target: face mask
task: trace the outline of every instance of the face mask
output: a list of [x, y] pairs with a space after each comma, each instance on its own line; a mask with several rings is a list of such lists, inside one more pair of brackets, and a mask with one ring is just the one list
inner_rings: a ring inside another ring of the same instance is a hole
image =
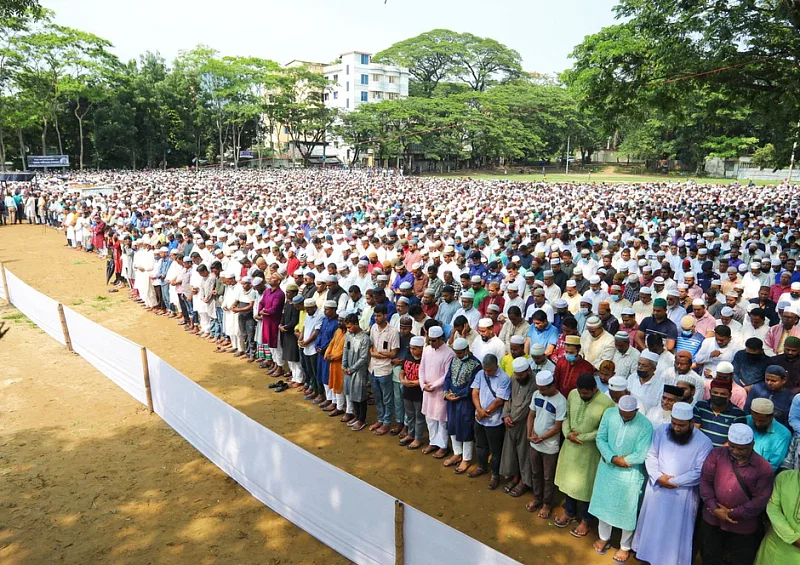
[[611, 295], [610, 298], [612, 302], [618, 302], [620, 297], [618, 296], [620, 295]]
[[718, 407], [723, 406], [727, 403], [727, 399], [725, 397], [712, 395], [710, 397], [710, 403], [713, 405]]
[[588, 308], [580, 308], [580, 313], [584, 315], [588, 315], [590, 313], [590, 309]]
[[578, 357], [577, 354], [565, 354], [565, 358], [567, 361], [571, 363], [576, 361]]
[[637, 376], [642, 379], [646, 379], [650, 376], [648, 372], [646, 371], [641, 370], [637, 370]]
[[682, 335], [686, 337], [690, 337], [693, 335], [693, 331], [689, 330], [682, 330]]
[[800, 298], [800, 293], [796, 293], [792, 292], [790, 294], [791, 297], [796, 299], [799, 298]]

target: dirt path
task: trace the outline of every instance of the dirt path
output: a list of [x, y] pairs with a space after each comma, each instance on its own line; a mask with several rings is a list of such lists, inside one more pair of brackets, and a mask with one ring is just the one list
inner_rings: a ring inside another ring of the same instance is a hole
[[106, 563], [139, 565], [152, 563], [221, 564], [348, 563], [345, 559], [261, 504], [166, 425], [78, 356], [71, 354], [11, 307], [2, 307], [0, 316], [10, 328], [0, 344], [0, 422], [0, 563], [7, 565], [58, 563], [79, 564]]
[[[127, 299], [125, 292], [109, 294], [104, 283], [104, 262], [94, 256], [65, 249], [62, 234], [37, 226], [16, 226], [0, 230], [0, 261], [25, 282], [95, 321], [135, 342], [148, 347], [177, 369], [237, 409], [314, 454], [523, 563], [607, 563], [611, 558], [595, 555], [589, 539], [580, 540], [525, 511], [524, 505], [530, 496], [514, 499], [498, 491], [488, 491], [486, 477], [472, 480], [443, 468], [440, 461], [398, 447], [393, 436], [378, 437], [364, 432], [356, 434], [303, 401], [292, 390], [278, 395], [265, 388], [270, 381], [262, 371], [227, 356], [214, 354], [209, 344], [186, 334], [173, 321], [147, 313]], [[168, 539], [155, 518], [140, 530], [155, 538]], [[116, 446], [121, 457], [135, 446], [124, 444]], [[135, 444], [154, 446], [159, 442], [141, 437]], [[219, 511], [231, 516], [236, 510], [220, 503]], [[104, 426], [94, 419], [110, 418], [104, 414], [90, 417], [91, 425]], [[184, 484], [172, 487], [189, 501], [194, 499], [183, 493]], [[161, 457], [163, 450], [154, 448], [152, 457]], [[246, 533], [253, 537], [256, 533], [237, 524]], [[82, 411], [82, 419], [95, 412]]]

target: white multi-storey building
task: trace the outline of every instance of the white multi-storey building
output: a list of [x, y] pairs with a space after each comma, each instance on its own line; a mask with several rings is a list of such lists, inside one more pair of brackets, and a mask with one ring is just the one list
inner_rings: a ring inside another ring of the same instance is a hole
[[354, 51], [341, 54], [337, 63], [323, 67], [323, 73], [331, 84], [324, 96], [326, 105], [344, 110], [354, 110], [361, 104], [404, 98], [408, 97], [409, 75], [407, 68], [373, 63], [369, 53]]

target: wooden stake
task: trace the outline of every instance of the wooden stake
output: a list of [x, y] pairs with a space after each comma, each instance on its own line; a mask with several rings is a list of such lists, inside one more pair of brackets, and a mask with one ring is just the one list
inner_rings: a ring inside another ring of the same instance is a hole
[[404, 503], [398, 500], [395, 500], [395, 565], [404, 565]]
[[8, 286], [4, 265], [0, 262], [0, 278], [2, 281], [2, 285], [6, 299], [6, 301], [9, 305], [11, 304]]
[[141, 354], [143, 373], [146, 395], [148, 408], [151, 414], [154, 412], [153, 405], [149, 370], [149, 366], [147, 358], [147, 351], [146, 347], [141, 347]]
[[60, 320], [65, 343], [67, 349], [70, 353], [74, 353], [73, 347], [71, 341], [65, 317], [63, 305], [60, 303], [58, 303], [57, 307]]

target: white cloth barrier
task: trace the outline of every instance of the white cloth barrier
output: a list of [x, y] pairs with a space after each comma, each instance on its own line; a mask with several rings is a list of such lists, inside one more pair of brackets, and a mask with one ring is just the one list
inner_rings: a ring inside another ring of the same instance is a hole
[[213, 395], [148, 351], [148, 360], [154, 411], [203, 454], [263, 503], [348, 559], [362, 565], [389, 565], [394, 563], [394, 501], [392, 497], [314, 456], [254, 421]]
[[[518, 565], [517, 561], [491, 548], [453, 528], [410, 506], [406, 506], [404, 517], [404, 560], [406, 564], [422, 565], [434, 563], [438, 564], [481, 565]], [[496, 528], [493, 517], [488, 517], [487, 527]]]
[[69, 308], [64, 307], [65, 318], [74, 351], [81, 356], [102, 373], [142, 404], [147, 404], [140, 346], [93, 322]]
[[[5, 294], [5, 290], [2, 284], [0, 284], [0, 299], [7, 300], [7, 298]], [[4, 270], [6, 275], [8, 275], [9, 271], [3, 267], [0, 267]]]
[[28, 286], [6, 268], [6, 276], [10, 296], [8, 301], [50, 336], [61, 344], [65, 345], [64, 337], [58, 312], [58, 303], [51, 298]]
[[[394, 563], [394, 498], [311, 454], [246, 416], [207, 391], [147, 350], [154, 412], [206, 457], [263, 503], [348, 559], [360, 565], [390, 565]], [[516, 561], [407, 505], [404, 516], [404, 561], [406, 565], [425, 565], [432, 563], [471, 565], [514, 565]], [[140, 346], [112, 332], [65, 307], [64, 314], [74, 351], [141, 403], [146, 404]], [[59, 343], [65, 344], [56, 301], [29, 287], [6, 269], [11, 303]]]

